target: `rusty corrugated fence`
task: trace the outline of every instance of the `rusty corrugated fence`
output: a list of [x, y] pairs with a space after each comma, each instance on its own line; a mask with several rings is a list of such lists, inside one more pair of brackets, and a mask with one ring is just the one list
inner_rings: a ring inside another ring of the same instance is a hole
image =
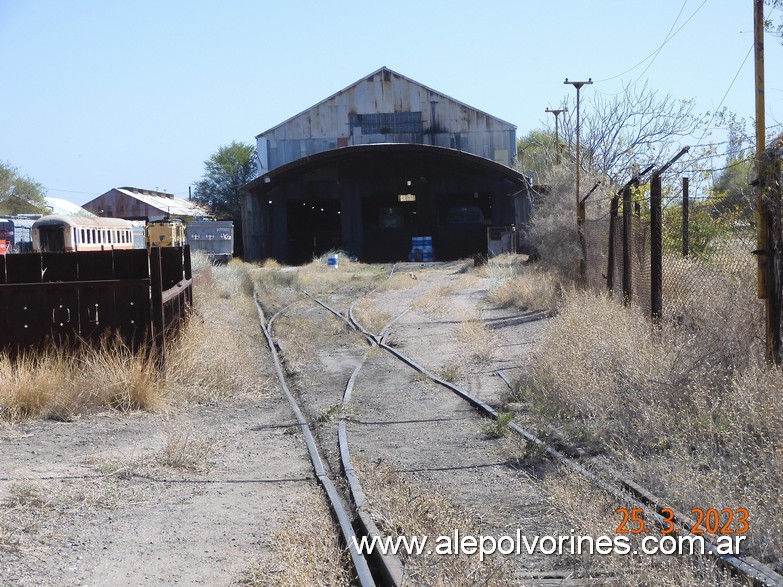
[[29, 348], [38, 348], [49, 343], [66, 344], [97, 340], [107, 332], [117, 332], [128, 346], [136, 350], [152, 341], [161, 355], [165, 352], [166, 331], [178, 328], [184, 321], [188, 307], [192, 305], [192, 281], [189, 247], [145, 250], [114, 250], [94, 252], [59, 253], [35, 253], [0, 256], [0, 348], [12, 353]]

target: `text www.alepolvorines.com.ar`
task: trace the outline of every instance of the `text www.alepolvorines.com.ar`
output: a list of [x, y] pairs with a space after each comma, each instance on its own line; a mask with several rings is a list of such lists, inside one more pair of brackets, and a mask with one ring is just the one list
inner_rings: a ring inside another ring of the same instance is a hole
[[[704, 537], [695, 535], [660, 536], [650, 535], [641, 537], [635, 546], [628, 535], [602, 536], [594, 537], [571, 534], [556, 536], [525, 536], [519, 529], [515, 535], [490, 536], [462, 534], [458, 529], [451, 534], [437, 536], [432, 542], [427, 535], [368, 537], [352, 538], [352, 545], [361, 554], [370, 555], [377, 551], [384, 555], [459, 555], [478, 556], [482, 562], [486, 556], [499, 555], [630, 555], [704, 555], [708, 550]], [[717, 545], [718, 554], [739, 554], [739, 547], [745, 536], [722, 536]]]

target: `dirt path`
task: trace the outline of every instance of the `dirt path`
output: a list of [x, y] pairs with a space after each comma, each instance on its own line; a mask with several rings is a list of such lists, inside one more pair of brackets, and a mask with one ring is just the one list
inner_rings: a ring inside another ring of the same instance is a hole
[[[270, 533], [287, 524], [303, 504], [317, 499], [318, 492], [300, 435], [290, 433], [293, 419], [289, 406], [276, 389], [264, 397], [247, 397], [183, 406], [169, 414], [93, 414], [69, 422], [39, 421], [0, 427], [0, 499], [7, 505], [0, 514], [0, 585], [227, 585], [241, 582], [255, 563], [269, 558]], [[540, 472], [518, 467], [520, 445], [488, 438], [483, 419], [456, 396], [424, 380], [385, 353], [375, 351], [361, 373], [347, 414], [351, 441], [360, 460], [389, 467], [414, 484], [476, 514], [479, 529], [497, 536], [519, 528], [526, 534], [557, 534], [559, 521], [548, 514], [547, 499], [535, 479]], [[507, 399], [507, 387], [495, 373], [500, 368], [510, 374], [524, 366], [525, 355], [542, 325], [539, 321], [519, 322], [517, 313], [491, 307], [485, 302], [486, 280], [460, 273], [459, 263], [425, 269], [415, 265], [401, 269], [412, 281], [406, 287], [379, 290], [371, 297], [376, 308], [390, 317], [410, 309], [391, 329], [390, 342], [435, 373], [446, 374], [488, 403], [499, 406]], [[328, 413], [339, 401], [348, 376], [366, 350], [360, 338], [313, 305], [303, 301], [288, 313], [299, 311], [320, 336], [292, 342], [285, 337], [286, 328], [296, 330], [283, 314], [276, 325], [302, 400], [312, 420], [326, 413], [318, 432], [325, 442], [330, 463], [329, 439], [337, 425]], [[552, 560], [517, 558], [512, 575], [519, 579], [541, 569], [554, 570]], [[356, 293], [331, 299], [345, 311]], [[309, 359], [303, 349], [309, 341], [322, 349]], [[303, 354], [297, 358], [293, 349], [299, 344]]]
[[165, 416], [138, 413], [129, 416], [107, 413], [83, 417], [71, 422], [38, 421], [0, 429], [0, 496], [12, 507], [2, 513], [3, 542], [0, 551], [0, 585], [225, 585], [237, 583], [268, 548], [270, 531], [286, 523], [289, 513], [318, 494], [300, 438], [283, 433], [292, 422], [289, 406], [280, 397], [272, 397], [235, 399], [216, 405], [192, 405]]

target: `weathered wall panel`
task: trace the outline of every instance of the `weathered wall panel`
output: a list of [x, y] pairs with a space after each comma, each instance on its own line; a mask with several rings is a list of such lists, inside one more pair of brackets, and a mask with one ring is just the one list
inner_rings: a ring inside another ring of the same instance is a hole
[[[262, 166], [262, 174], [299, 158], [343, 146], [377, 143], [407, 143], [426, 144], [462, 150], [511, 166], [515, 152], [515, 126], [482, 112], [387, 69], [383, 68], [300, 114], [257, 136], [258, 151]], [[420, 113], [420, 129], [406, 128], [405, 132], [394, 131], [393, 124], [387, 128], [378, 128], [361, 120], [363, 115]]]

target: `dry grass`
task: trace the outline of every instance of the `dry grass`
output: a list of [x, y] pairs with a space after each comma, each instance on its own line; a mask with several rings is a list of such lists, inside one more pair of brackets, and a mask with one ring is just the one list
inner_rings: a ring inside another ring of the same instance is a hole
[[755, 557], [780, 563], [783, 559], [783, 500], [778, 489], [783, 483], [783, 423], [779, 416], [783, 407], [783, 372], [761, 365], [762, 352], [757, 335], [759, 325], [744, 302], [728, 292], [723, 300], [716, 293], [709, 306], [700, 305], [698, 315], [681, 317], [677, 323], [666, 323], [655, 329], [637, 309], [626, 309], [602, 297], [581, 293], [570, 293], [558, 317], [551, 321], [540, 344], [533, 350], [529, 377], [521, 383], [524, 397], [543, 420], [565, 432], [572, 442], [588, 441], [622, 460], [636, 479], [686, 513], [693, 508], [748, 508], [752, 522], [751, 534], [745, 546]]
[[348, 552], [341, 545], [335, 525], [331, 520], [329, 508], [320, 491], [316, 490], [317, 494], [313, 499], [288, 507], [288, 523], [283, 527], [273, 532], [271, 536], [271, 555], [265, 563], [253, 566], [241, 584], [257, 587], [298, 587], [307, 585], [330, 586], [341, 586], [350, 584], [346, 570], [350, 565]]
[[485, 326], [478, 316], [473, 317], [467, 316], [463, 316], [457, 330], [456, 338], [467, 351], [472, 362], [482, 365], [490, 363], [498, 343], [499, 338], [497, 334]]
[[260, 330], [256, 327], [257, 317], [251, 295], [250, 266], [232, 261], [229, 265], [212, 267], [212, 283], [195, 289], [195, 312], [182, 332], [168, 347], [165, 371], [157, 370], [155, 358], [144, 351], [133, 352], [116, 337], [106, 337], [97, 345], [83, 345], [78, 349], [50, 348], [37, 354], [30, 352], [14, 360], [0, 353], [0, 418], [8, 423], [37, 418], [69, 419], [77, 415], [100, 409], [163, 411], [178, 402], [194, 400], [204, 401], [245, 394], [262, 394], [273, 382], [265, 373], [265, 359]]
[[431, 288], [427, 290], [420, 296], [416, 300], [413, 304], [413, 308], [429, 313], [434, 314], [446, 312], [449, 310], [448, 306], [444, 303], [445, 299], [455, 290], [450, 286], [439, 286], [441, 287]]
[[[373, 465], [358, 459], [353, 462], [359, 471], [363, 488], [369, 500], [372, 516], [381, 531], [388, 536], [427, 536], [433, 539], [438, 536], [452, 536], [456, 527], [465, 535], [479, 536], [482, 532], [479, 517], [451, 504], [448, 500], [438, 495], [425, 492], [394, 473], [389, 468]], [[510, 584], [508, 564], [502, 555], [493, 555], [480, 562], [479, 556], [457, 555], [401, 556], [406, 571], [406, 584], [417, 585], [449, 585], [453, 586], [482, 585], [490, 587]]]
[[132, 352], [116, 338], [106, 338], [97, 346], [84, 345], [73, 353], [61, 348], [50, 348], [38, 354], [28, 353], [13, 361], [0, 353], [0, 413], [5, 420], [18, 421], [35, 418], [67, 419], [85, 411], [108, 408], [126, 411], [139, 409], [158, 410], [163, 404], [154, 358], [149, 357], [143, 352]]
[[268, 362], [264, 351], [265, 345], [253, 299], [251, 275], [254, 270], [253, 266], [234, 260], [226, 266], [213, 267], [212, 286], [195, 291], [195, 314], [167, 355], [166, 372], [166, 396], [173, 401], [216, 401], [221, 398], [243, 396], [263, 397], [275, 384], [268, 370]]
[[[298, 284], [301, 288], [316, 296], [334, 292], [340, 290], [368, 290], [383, 282], [387, 276], [387, 272], [382, 266], [365, 264], [350, 259], [348, 255], [339, 251], [330, 251], [299, 268]], [[339, 254], [339, 263], [337, 268], [329, 267], [327, 263], [328, 257], [333, 254]]]
[[[643, 587], [651, 585], [677, 587], [684, 585], [748, 585], [745, 581], [727, 576], [711, 559], [696, 556], [630, 555], [611, 554], [607, 555], [573, 555], [569, 554], [563, 556], [563, 566], [574, 568], [580, 577], [607, 577], [606, 584]], [[560, 519], [566, 521], [575, 536], [617, 536], [616, 529], [622, 517], [616, 511], [619, 505], [605, 493], [597, 489], [582, 477], [569, 470], [560, 470], [557, 475], [547, 476], [543, 482], [545, 491], [549, 494], [554, 513]], [[641, 536], [629, 535], [631, 549], [641, 553]], [[599, 580], [596, 584], [605, 584]]]
[[218, 440], [214, 434], [208, 434], [195, 428], [191, 422], [174, 420], [167, 420], [163, 430], [165, 440], [163, 446], [156, 456], [156, 460], [161, 466], [197, 472], [207, 472], [210, 467], [209, 458], [217, 446]]
[[354, 305], [354, 315], [357, 320], [364, 328], [373, 333], [378, 333], [392, 320], [392, 316], [377, 306], [371, 298], [364, 297]]
[[15, 482], [9, 485], [6, 498], [0, 505], [0, 551], [13, 552], [28, 548], [31, 542], [39, 535], [42, 520], [48, 513], [55, 498], [51, 488], [46, 486], [43, 482], [32, 480]]
[[385, 280], [377, 288], [378, 291], [389, 291], [409, 289], [414, 287], [419, 283], [418, 279], [414, 279], [411, 277], [409, 272], [399, 271], [395, 271]]
[[312, 350], [315, 346], [328, 348], [333, 342], [331, 338], [347, 329], [347, 325], [327, 314], [319, 307], [311, 306], [309, 313], [283, 313], [275, 321], [273, 325], [273, 332], [285, 332], [285, 336], [280, 354], [287, 372], [292, 375], [300, 374], [307, 362], [312, 360]]
[[524, 257], [518, 256], [511, 257], [504, 255], [490, 260], [483, 269], [489, 281], [488, 300], [501, 307], [511, 307], [526, 311], [542, 310], [555, 312], [562, 301], [565, 290], [571, 287], [571, 282], [557, 271], [546, 269], [538, 264], [525, 265]]

